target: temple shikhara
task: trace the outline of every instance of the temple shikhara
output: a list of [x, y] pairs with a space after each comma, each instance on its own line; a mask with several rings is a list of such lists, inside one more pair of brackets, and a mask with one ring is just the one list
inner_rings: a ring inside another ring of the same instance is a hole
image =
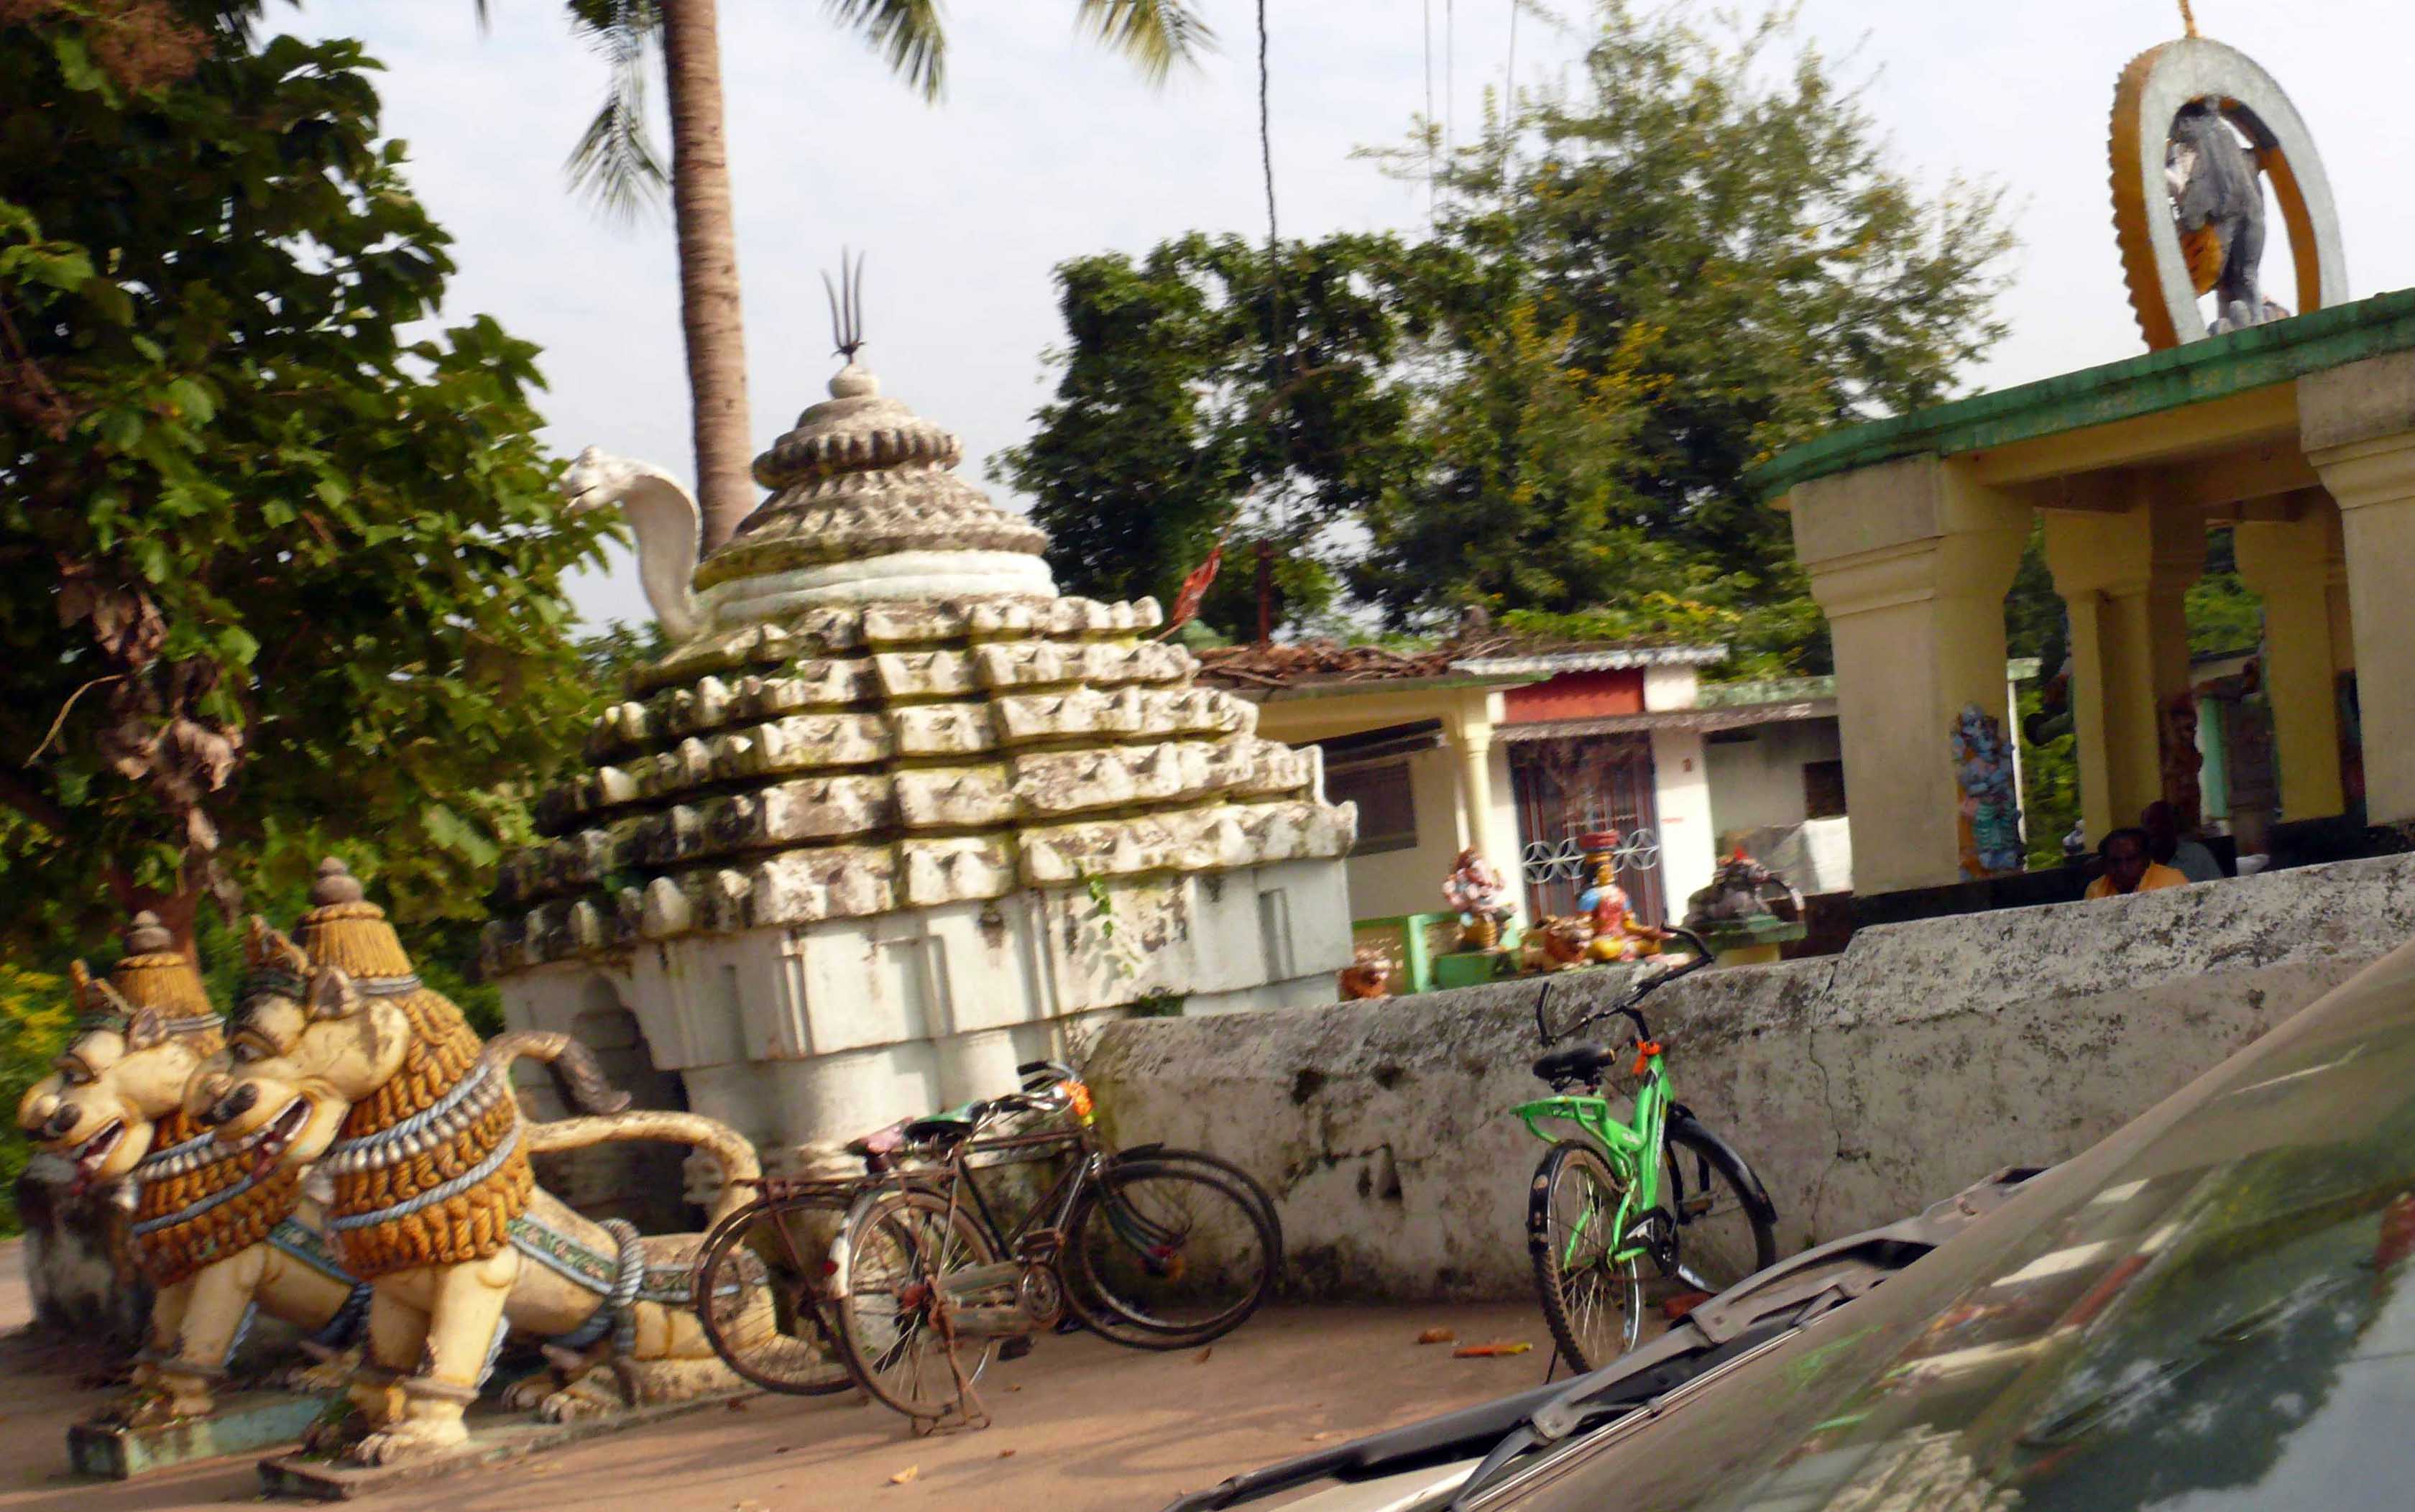
[[485, 949], [514, 1026], [570, 1030], [681, 1074], [689, 1106], [739, 1126], [776, 1161], [905, 1115], [1015, 1085], [1015, 1064], [1061, 1050], [1061, 1036], [1084, 1019], [1179, 996], [1186, 1014], [1328, 1001], [1352, 951], [1342, 860], [1354, 839], [1354, 811], [1324, 801], [1317, 756], [1257, 737], [1251, 703], [1194, 682], [1190, 652], [1158, 638], [1159, 606], [1060, 597], [1042, 555], [1045, 535], [957, 476], [958, 440], [889, 397], [853, 362], [754, 467], [772, 496], [725, 547], [696, 562], [696, 506], [655, 469], [590, 457], [570, 482], [584, 504], [619, 503], [636, 524], [649, 591], [676, 643], [592, 728], [590, 772], [540, 801], [541, 844], [505, 861]]

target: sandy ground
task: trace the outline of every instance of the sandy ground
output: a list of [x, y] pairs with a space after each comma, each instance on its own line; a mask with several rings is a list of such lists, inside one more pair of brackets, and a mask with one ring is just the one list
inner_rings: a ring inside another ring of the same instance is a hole
[[[1174, 1495], [1312, 1448], [1522, 1388], [1540, 1381], [1551, 1347], [1533, 1307], [1273, 1308], [1208, 1351], [1145, 1355], [1086, 1335], [1042, 1339], [1029, 1358], [994, 1367], [983, 1386], [996, 1424], [986, 1430], [913, 1439], [893, 1414], [849, 1399], [766, 1399], [549, 1451], [506, 1467], [474, 1470], [353, 1504], [372, 1508], [442, 1507], [447, 1512], [528, 1512], [541, 1507], [724, 1509], [746, 1512], [922, 1506], [1063, 1512], [1160, 1507]], [[78, 1481], [65, 1475], [64, 1429], [100, 1398], [56, 1352], [32, 1351], [20, 1337], [0, 1343], [0, 1508], [54, 1507], [81, 1512], [156, 1512], [257, 1500], [258, 1483], [250, 1459], [224, 1460], [122, 1485]], [[1453, 1359], [1447, 1347], [1416, 1344], [1420, 1329], [1448, 1325], [1464, 1341], [1528, 1340], [1533, 1353], [1501, 1359]], [[26, 1309], [15, 1246], [0, 1246], [0, 1331], [21, 1327]]]

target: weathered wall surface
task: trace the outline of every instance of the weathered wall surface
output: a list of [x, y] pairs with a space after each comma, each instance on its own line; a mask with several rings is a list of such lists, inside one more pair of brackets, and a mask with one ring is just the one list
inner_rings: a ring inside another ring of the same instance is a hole
[[[2009, 1163], [2048, 1163], [2075, 1154], [2415, 933], [2415, 857], [2311, 868], [2119, 900], [1944, 918], [1862, 931], [1843, 956], [1700, 974], [1647, 1000], [1684, 1101], [1747, 1152], [1779, 1206], [1782, 1250], [1896, 1219]], [[1204, 1146], [1245, 1165], [1278, 1194], [1298, 1289], [1317, 1295], [1415, 1297], [1522, 1295], [1531, 1284], [1522, 1230], [1526, 1181], [1542, 1149], [1508, 1111], [1544, 1091], [1526, 1070], [1536, 1055], [1530, 981], [1403, 999], [1205, 1020], [1126, 1021], [1102, 1030], [1088, 1067], [1115, 1137]], [[1609, 968], [1559, 979], [1552, 1015], [1613, 999], [1626, 976]]]

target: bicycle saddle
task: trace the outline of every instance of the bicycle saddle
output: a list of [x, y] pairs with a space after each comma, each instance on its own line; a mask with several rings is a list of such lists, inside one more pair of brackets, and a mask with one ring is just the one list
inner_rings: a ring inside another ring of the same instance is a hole
[[1602, 1069], [1616, 1058], [1616, 1054], [1598, 1044], [1582, 1043], [1540, 1057], [1532, 1064], [1533, 1074], [1549, 1083], [1596, 1081]]
[[913, 1120], [904, 1125], [903, 1133], [908, 1141], [916, 1143], [949, 1143], [970, 1136], [994, 1110], [994, 1103], [984, 1100], [977, 1100], [947, 1113]]
[[846, 1153], [861, 1158], [893, 1155], [903, 1145], [910, 1120], [901, 1120], [846, 1143], [842, 1147]]

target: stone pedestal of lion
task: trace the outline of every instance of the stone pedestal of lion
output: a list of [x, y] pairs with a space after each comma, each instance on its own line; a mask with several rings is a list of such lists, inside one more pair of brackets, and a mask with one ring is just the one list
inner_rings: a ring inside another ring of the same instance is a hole
[[191, 964], [155, 917], [138, 914], [125, 936], [125, 953], [106, 979], [94, 979], [80, 961], [69, 969], [79, 1015], [72, 1040], [50, 1074], [28, 1091], [18, 1110], [19, 1125], [37, 1146], [69, 1164], [68, 1197], [102, 1192], [128, 1208], [131, 1262], [156, 1291], [146, 1339], [128, 1389], [100, 1412], [96, 1426], [141, 1430], [210, 1416], [228, 1369], [257, 1315], [264, 1314], [302, 1329], [320, 1364], [304, 1364], [287, 1383], [307, 1389], [333, 1390], [350, 1365], [338, 1353], [365, 1319], [368, 1295], [332, 1258], [324, 1239], [324, 1216], [306, 1194], [300, 1171], [261, 1166], [251, 1146], [221, 1146], [183, 1110], [186, 1085], [201, 1063], [222, 1047], [223, 1025]]
[[[420, 983], [394, 930], [338, 861], [322, 864], [308, 913], [291, 940], [254, 920], [247, 977], [226, 1050], [194, 1080], [188, 1101], [226, 1145], [251, 1148], [262, 1164], [288, 1171], [316, 1162], [333, 1181], [329, 1231], [345, 1265], [370, 1283], [368, 1355], [350, 1385], [352, 1416], [322, 1445], [362, 1465], [439, 1452], [465, 1441], [464, 1411], [478, 1395], [507, 1332], [545, 1342], [557, 1369], [506, 1393], [506, 1401], [557, 1419], [691, 1397], [741, 1385], [710, 1349], [686, 1304], [697, 1235], [643, 1237], [626, 1223], [592, 1223], [533, 1186], [529, 1156], [613, 1140], [676, 1140], [706, 1149], [724, 1173], [712, 1216], [733, 1209], [758, 1168], [753, 1147], [727, 1127], [696, 1115], [651, 1111], [527, 1124], [512, 1097], [504, 1066], [517, 1054], [556, 1057], [588, 1106], [617, 1105], [567, 1036], [519, 1033], [484, 1046], [452, 1002]], [[776, 1345], [772, 1301], [764, 1295], [740, 1325]]]

